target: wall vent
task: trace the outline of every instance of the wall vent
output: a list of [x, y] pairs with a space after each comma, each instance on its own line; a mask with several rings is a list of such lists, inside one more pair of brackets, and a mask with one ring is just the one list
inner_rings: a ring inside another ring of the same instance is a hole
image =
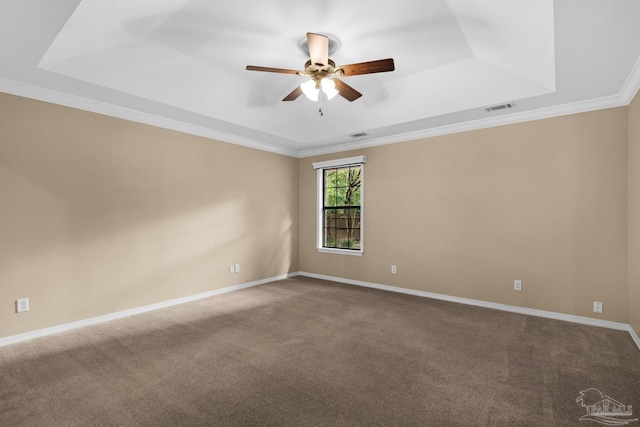
[[368, 134], [364, 132], [359, 132], [361, 133], [356, 133], [349, 136], [353, 138], [358, 138], [368, 135]]
[[492, 112], [507, 109], [514, 108], [516, 103], [512, 102], [508, 102], [510, 103], [501, 104], [488, 107], [487, 107], [483, 109], [487, 112]]

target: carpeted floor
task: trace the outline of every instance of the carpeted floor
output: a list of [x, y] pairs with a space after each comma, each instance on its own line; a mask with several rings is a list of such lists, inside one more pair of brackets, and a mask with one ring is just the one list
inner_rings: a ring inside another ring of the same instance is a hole
[[592, 387], [626, 405], [633, 405], [635, 419], [640, 415], [640, 353], [628, 333], [305, 278], [297, 277], [24, 343], [0, 348], [0, 426], [178, 425], [269, 426], [532, 426], [599, 425], [590, 421], [578, 421], [587, 411], [576, 401], [581, 391]]

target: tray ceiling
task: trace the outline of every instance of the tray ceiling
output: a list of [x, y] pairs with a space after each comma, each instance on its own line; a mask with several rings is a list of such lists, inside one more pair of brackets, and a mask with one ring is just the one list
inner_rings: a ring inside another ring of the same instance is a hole
[[[481, 2], [468, 0], [340, 2], [329, 0], [312, 6], [304, 2], [272, 1], [213, 2], [201, 0], [58, 1], [55, 8], [35, 0], [21, 0], [1, 3], [0, 90], [296, 156], [309, 155], [549, 116], [625, 104], [638, 88], [638, 59], [640, 55], [640, 7], [637, 1], [577, 0], [488, 0]], [[338, 65], [393, 57], [397, 68], [394, 72], [350, 77], [343, 79], [364, 95], [352, 104], [340, 97], [317, 104], [302, 97], [293, 102], [281, 102], [282, 98], [306, 79], [300, 76], [245, 71], [246, 64], [302, 70], [308, 58], [299, 46], [307, 30], [335, 37], [338, 47], [331, 57]], [[515, 101], [515, 108], [488, 113], [484, 107]], [[353, 134], [367, 134], [356, 139]]]

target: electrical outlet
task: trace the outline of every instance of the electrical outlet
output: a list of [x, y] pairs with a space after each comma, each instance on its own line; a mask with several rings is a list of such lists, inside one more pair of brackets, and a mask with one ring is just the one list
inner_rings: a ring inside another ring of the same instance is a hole
[[17, 299], [16, 302], [16, 312], [18, 313], [25, 312], [29, 311], [29, 299], [27, 298], [23, 298], [21, 299]]
[[230, 265], [229, 268], [229, 274], [233, 274], [235, 273], [235, 269], [234, 265]]
[[603, 303], [601, 302], [594, 301], [593, 304], [593, 312], [596, 313], [602, 313], [603, 311]]
[[240, 264], [235, 264], [235, 273], [239, 273], [240, 271]]
[[396, 265], [392, 265], [391, 268], [391, 272], [392, 274], [396, 274], [397, 273], [397, 269]]
[[523, 290], [522, 289], [522, 281], [520, 280], [514, 280], [514, 290], [519, 291]]

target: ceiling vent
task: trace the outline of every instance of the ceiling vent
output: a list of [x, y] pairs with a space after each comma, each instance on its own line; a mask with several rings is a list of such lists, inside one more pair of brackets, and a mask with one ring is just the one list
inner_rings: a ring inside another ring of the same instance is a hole
[[358, 133], [350, 135], [350, 137], [354, 138], [358, 138], [363, 137], [367, 135], [368, 135], [368, 134], [364, 132], [359, 132], [361, 133]]
[[488, 107], [487, 107], [483, 109], [487, 112], [491, 112], [508, 109], [516, 107], [514, 102], [508, 102], [510, 103], [501, 104]]

